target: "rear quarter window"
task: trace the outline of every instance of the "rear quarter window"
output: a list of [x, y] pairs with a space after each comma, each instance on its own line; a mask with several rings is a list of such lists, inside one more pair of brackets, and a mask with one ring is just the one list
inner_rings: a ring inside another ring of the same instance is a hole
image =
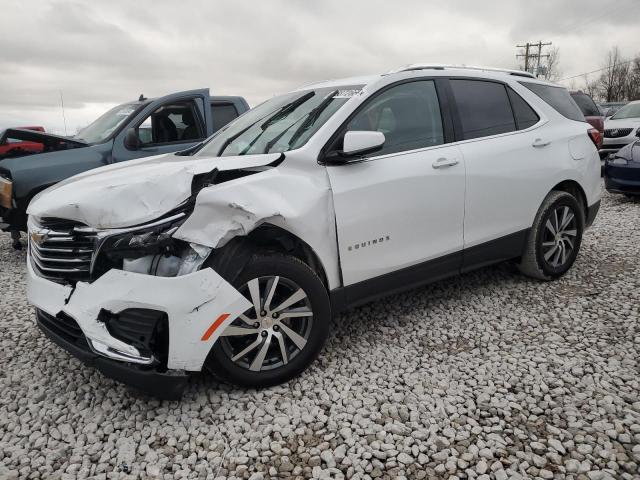
[[539, 117], [529, 104], [510, 88], [507, 88], [518, 130], [526, 129], [538, 123]]
[[526, 82], [519, 82], [525, 87], [534, 93], [563, 116], [572, 120], [585, 122], [584, 115], [566, 89], [562, 87]]

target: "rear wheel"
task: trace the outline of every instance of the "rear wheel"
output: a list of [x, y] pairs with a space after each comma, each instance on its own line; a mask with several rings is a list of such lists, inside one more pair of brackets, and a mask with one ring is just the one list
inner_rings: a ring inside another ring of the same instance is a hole
[[531, 277], [548, 281], [558, 278], [566, 273], [572, 266], [580, 249], [585, 220], [584, 219], [584, 212], [577, 199], [567, 192], [559, 191], [552, 191], [545, 199], [537, 214], [527, 242], [525, 252], [518, 266], [521, 272]]
[[253, 256], [235, 279], [230, 281], [253, 305], [229, 325], [213, 347], [206, 362], [206, 367], [216, 375], [233, 384], [251, 387], [264, 387], [285, 382], [302, 372], [318, 355], [328, 335], [330, 318], [330, 304], [325, 286], [313, 270], [295, 257], [275, 253]]

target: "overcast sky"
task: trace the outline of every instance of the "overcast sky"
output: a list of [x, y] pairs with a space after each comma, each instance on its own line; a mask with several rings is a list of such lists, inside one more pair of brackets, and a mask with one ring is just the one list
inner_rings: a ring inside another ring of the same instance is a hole
[[424, 0], [263, 0], [180, 0], [120, 0], [98, 1], [45, 0], [3, 0], [0, 21], [0, 127], [34, 124], [64, 133], [59, 94], [63, 92], [68, 132], [73, 133], [115, 104], [136, 99], [142, 93], [149, 97], [186, 89], [209, 87], [212, 94], [244, 95], [252, 106], [266, 98], [309, 82], [338, 77], [383, 72], [407, 63], [428, 62], [484, 65], [517, 68], [515, 45], [529, 41], [551, 41], [560, 48], [560, 66], [563, 78], [601, 68], [607, 49], [617, 44], [625, 56], [640, 54], [640, 0], [453, 0], [433, 2]]

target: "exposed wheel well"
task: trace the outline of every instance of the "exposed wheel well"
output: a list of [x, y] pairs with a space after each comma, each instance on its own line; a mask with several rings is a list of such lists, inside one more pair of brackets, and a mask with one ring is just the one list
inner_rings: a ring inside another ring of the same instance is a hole
[[328, 289], [328, 283], [326, 273], [322, 264], [319, 258], [312, 248], [305, 242], [290, 232], [280, 227], [269, 224], [263, 224], [251, 232], [246, 238], [253, 245], [258, 248], [279, 251], [293, 256], [301, 260], [315, 271]]
[[554, 186], [552, 190], [559, 191], [563, 191], [568, 193], [572, 195], [577, 199], [579, 203], [583, 208], [583, 213], [586, 219], [588, 208], [586, 196], [585, 192], [580, 185], [576, 182], [572, 180], [566, 180]]

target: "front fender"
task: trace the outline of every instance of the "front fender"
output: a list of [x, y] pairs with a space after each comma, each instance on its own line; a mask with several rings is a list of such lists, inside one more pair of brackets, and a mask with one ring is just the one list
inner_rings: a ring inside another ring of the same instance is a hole
[[221, 248], [234, 237], [247, 235], [260, 225], [267, 223], [280, 227], [308, 244], [318, 256], [326, 273], [330, 289], [339, 286], [337, 242], [335, 227], [335, 219], [331, 191], [325, 175], [303, 174], [295, 170], [274, 169], [202, 189], [197, 196], [193, 213], [175, 233], [173, 237], [214, 248]]

